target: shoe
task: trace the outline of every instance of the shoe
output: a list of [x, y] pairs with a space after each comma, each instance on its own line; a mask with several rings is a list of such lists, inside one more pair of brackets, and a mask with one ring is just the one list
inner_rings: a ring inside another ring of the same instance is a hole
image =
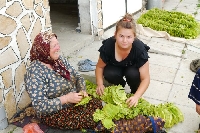
[[83, 72], [94, 71], [96, 68], [96, 66], [92, 66], [89, 64], [82, 64], [84, 65], [80, 65], [78, 68], [79, 71]]
[[85, 65], [83, 64], [88, 64], [92, 66], [96, 66], [97, 62], [92, 62], [91, 60], [87, 59], [83, 60], [82, 60], [78, 62], [78, 66]]

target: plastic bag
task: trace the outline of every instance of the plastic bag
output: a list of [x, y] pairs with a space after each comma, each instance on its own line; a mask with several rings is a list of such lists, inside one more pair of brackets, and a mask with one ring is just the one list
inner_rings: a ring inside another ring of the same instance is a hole
[[23, 131], [25, 131], [22, 133], [44, 133], [40, 128], [37, 123], [31, 123], [29, 124], [28, 124], [23, 127]]

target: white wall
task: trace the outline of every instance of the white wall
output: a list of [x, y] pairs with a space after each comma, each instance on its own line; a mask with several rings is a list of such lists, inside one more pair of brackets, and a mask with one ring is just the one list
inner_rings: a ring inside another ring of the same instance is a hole
[[[126, 9], [125, 0], [102, 0], [102, 5], [103, 21], [103, 27], [104, 29], [109, 27], [111, 25], [117, 22], [121, 17], [125, 15]], [[127, 12], [130, 13], [134, 13], [142, 8], [142, 0], [127, 0]]]
[[142, 0], [127, 0], [127, 12], [129, 13], [133, 13], [141, 9], [142, 7]]
[[104, 29], [117, 22], [125, 13], [125, 0], [102, 0], [102, 5], [103, 21], [103, 27]]

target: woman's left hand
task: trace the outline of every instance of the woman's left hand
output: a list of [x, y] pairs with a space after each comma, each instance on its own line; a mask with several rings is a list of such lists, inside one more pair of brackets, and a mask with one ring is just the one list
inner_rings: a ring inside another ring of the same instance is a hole
[[81, 90], [80, 92], [82, 96], [83, 97], [87, 97], [88, 95], [86, 91]]
[[138, 103], [139, 97], [135, 96], [133, 96], [129, 98], [126, 100], [126, 102], [130, 108], [131, 107], [133, 106], [136, 107]]

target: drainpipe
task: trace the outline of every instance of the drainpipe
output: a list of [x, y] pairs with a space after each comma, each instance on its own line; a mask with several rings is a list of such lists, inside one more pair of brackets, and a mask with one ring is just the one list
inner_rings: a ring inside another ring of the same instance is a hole
[[162, 1], [164, 0], [147, 0], [147, 10], [149, 10], [153, 8], [157, 8], [161, 9], [162, 8], [162, 4], [163, 2]]
[[127, 14], [127, 0], [125, 0], [125, 11]]
[[2, 103], [0, 103], [0, 130], [1, 130], [5, 129], [8, 125], [8, 123], [6, 115], [5, 109]]

